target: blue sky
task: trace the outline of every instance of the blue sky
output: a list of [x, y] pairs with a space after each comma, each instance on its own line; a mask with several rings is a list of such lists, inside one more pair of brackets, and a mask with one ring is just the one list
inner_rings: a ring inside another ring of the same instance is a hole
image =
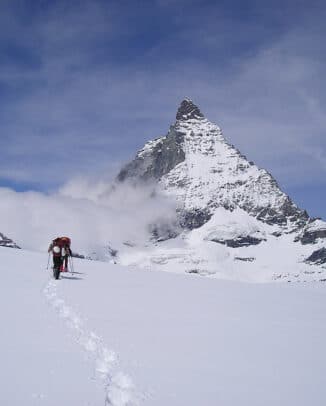
[[267, 1], [198, 1], [194, 0], [108, 1], [2, 0], [0, 6], [0, 45], [1, 51], [0, 74], [0, 186], [10, 187], [18, 191], [29, 189], [50, 192], [75, 176], [109, 179], [118, 171], [121, 165], [132, 157], [145, 141], [165, 134], [174, 120], [177, 107], [184, 96], [191, 97], [209, 119], [222, 127], [225, 137], [252, 160], [272, 173], [282, 187], [302, 207], [307, 209], [311, 215], [326, 218], [326, 173], [325, 56], [325, 28], [326, 6], [323, 1]]

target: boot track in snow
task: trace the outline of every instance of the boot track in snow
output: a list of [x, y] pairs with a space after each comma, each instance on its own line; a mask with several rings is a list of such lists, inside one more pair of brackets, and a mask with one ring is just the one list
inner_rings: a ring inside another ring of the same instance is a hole
[[135, 406], [139, 404], [134, 385], [129, 377], [117, 369], [118, 358], [115, 352], [106, 348], [101, 338], [95, 332], [90, 331], [86, 328], [82, 319], [74, 312], [72, 308], [67, 305], [64, 300], [58, 297], [57, 292], [57, 281], [51, 279], [47, 284], [43, 291], [48, 302], [60, 317], [64, 320], [66, 324], [74, 333], [75, 339], [82, 348], [90, 357], [94, 363], [94, 378], [102, 383], [105, 391], [105, 397], [104, 406]]

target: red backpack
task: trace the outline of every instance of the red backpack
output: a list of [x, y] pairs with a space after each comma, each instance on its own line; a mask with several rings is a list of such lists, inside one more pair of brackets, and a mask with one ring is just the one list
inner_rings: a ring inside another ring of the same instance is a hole
[[69, 247], [70, 249], [71, 242], [70, 238], [66, 237], [62, 237], [60, 238], [62, 246], [65, 247]]

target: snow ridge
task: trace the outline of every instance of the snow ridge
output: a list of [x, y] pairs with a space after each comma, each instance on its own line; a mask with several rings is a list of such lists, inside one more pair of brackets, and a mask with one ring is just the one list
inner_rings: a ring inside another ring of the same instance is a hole
[[130, 377], [117, 369], [118, 365], [118, 358], [116, 353], [105, 346], [102, 339], [94, 332], [87, 329], [81, 317], [70, 307], [66, 304], [64, 300], [58, 297], [57, 292], [57, 282], [51, 279], [44, 288], [43, 292], [49, 304], [53, 307], [56, 312], [66, 323], [66, 324], [75, 334], [76, 341], [93, 361], [95, 366], [93, 379], [100, 381], [104, 388], [105, 394], [104, 406], [137, 406], [139, 403], [134, 385]]

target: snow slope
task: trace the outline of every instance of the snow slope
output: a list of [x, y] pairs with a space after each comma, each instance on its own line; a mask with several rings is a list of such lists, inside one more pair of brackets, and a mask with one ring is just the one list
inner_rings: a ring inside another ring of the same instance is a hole
[[[216, 209], [214, 215], [201, 227], [184, 232], [175, 238], [149, 244], [145, 246], [119, 246], [119, 262], [124, 265], [131, 265], [147, 269], [163, 270], [168, 272], [191, 273], [208, 276], [214, 278], [238, 281], [256, 282], [285, 281], [326, 281], [326, 265], [309, 264], [304, 261], [311, 253], [312, 249], [310, 244], [302, 245], [300, 241], [293, 242], [293, 234], [273, 235], [276, 227], [259, 221], [243, 210], [237, 209], [230, 211], [221, 207]], [[315, 250], [323, 247], [323, 240], [313, 245]]]
[[323, 383], [326, 372], [325, 325], [326, 298], [323, 284], [249, 284], [160, 272], [152, 272], [98, 262], [75, 260], [75, 275], [67, 274], [60, 281], [54, 281], [46, 269], [47, 255], [20, 250], [0, 249], [0, 260], [5, 270], [2, 275], [0, 302], [2, 329], [0, 337], [1, 359], [0, 375], [1, 381], [0, 405], [52, 405], [126, 405], [185, 406], [194, 405], [217, 406], [251, 405], [322, 406], [326, 400], [326, 388]]

